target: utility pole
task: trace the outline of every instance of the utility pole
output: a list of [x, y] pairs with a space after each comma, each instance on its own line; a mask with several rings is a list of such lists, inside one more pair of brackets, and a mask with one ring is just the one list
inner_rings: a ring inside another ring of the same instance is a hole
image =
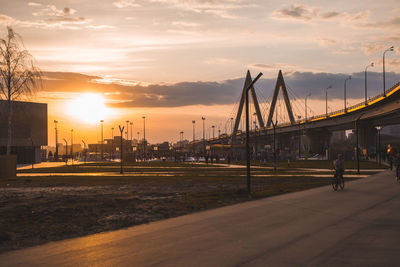
[[58, 160], [58, 153], [59, 155], [58, 146], [58, 132], [57, 125], [58, 121], [56, 120], [54, 120], [55, 126], [55, 140], [56, 144], [55, 149], [56, 149], [55, 156], [56, 157], [54, 157], [57, 162]]
[[104, 158], [104, 152], [103, 148], [104, 150], [103, 141], [104, 143], [103, 139], [104, 141], [103, 134], [103, 124], [104, 120], [100, 120], [101, 124], [101, 159], [103, 162]]
[[251, 195], [251, 184], [250, 155], [250, 146], [249, 142], [250, 142], [249, 121], [250, 118], [249, 113], [249, 90], [262, 75], [261, 71], [258, 75], [250, 84], [245, 90], [245, 98], [246, 128], [246, 166], [247, 182], [247, 186], [248, 194]]
[[71, 161], [72, 163], [71, 164], [73, 165], [74, 156], [73, 155], [73, 129], [71, 129]]
[[205, 136], [205, 122], [206, 118], [204, 117], [202, 117], [203, 125], [203, 156], [205, 156], [206, 151]]
[[123, 174], [123, 139], [124, 125], [121, 129], [121, 127], [119, 124], [120, 136], [121, 134], [120, 147], [120, 174]]
[[195, 156], [195, 120], [192, 121], [193, 127], [193, 156]]

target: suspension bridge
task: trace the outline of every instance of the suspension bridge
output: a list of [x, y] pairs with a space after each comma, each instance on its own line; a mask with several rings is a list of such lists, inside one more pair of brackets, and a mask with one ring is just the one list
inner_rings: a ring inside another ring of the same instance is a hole
[[[388, 125], [400, 124], [400, 81], [384, 92], [355, 105], [346, 106], [342, 109], [317, 115], [305, 104], [305, 116], [300, 116], [302, 109], [299, 105], [299, 98], [291, 88], [286, 85], [281, 71], [279, 71], [273, 95], [267, 98], [263, 95], [261, 90], [255, 90], [255, 85], [249, 88], [251, 101], [250, 110], [250, 123], [249, 134], [253, 152], [262, 151], [266, 148], [276, 145], [280, 148], [300, 155], [301, 150], [316, 154], [329, 155], [330, 140], [333, 132], [338, 131], [353, 130], [357, 138], [357, 144], [356, 149], [362, 149], [368, 151], [377, 150], [376, 137], [380, 127]], [[232, 113], [226, 123], [225, 128], [230, 123], [231, 133], [224, 134], [194, 141], [190, 144], [194, 149], [196, 153], [205, 153], [212, 148], [221, 148], [239, 155], [246, 138], [244, 123], [244, 117], [245, 91], [249, 86], [252, 80], [250, 73], [248, 70], [239, 102], [235, 103]], [[273, 135], [277, 135], [277, 145], [274, 141]], [[311, 117], [307, 117], [307, 111], [311, 113]], [[278, 97], [281, 92], [282, 97]]]

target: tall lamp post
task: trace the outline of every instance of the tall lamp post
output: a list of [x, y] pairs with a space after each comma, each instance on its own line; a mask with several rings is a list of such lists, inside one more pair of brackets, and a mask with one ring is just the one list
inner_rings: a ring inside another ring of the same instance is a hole
[[213, 139], [215, 139], [215, 125], [212, 125], [213, 133]]
[[195, 154], [195, 120], [192, 121], [193, 127], [193, 157]]
[[300, 121], [301, 117], [302, 116], [298, 115], [299, 125], [299, 135], [298, 150], [298, 157], [300, 161], [301, 153], [301, 126]]
[[55, 155], [54, 157], [57, 162], [58, 160], [58, 132], [57, 125], [58, 121], [56, 120], [54, 120], [55, 126], [55, 141], [56, 145], [55, 148], [56, 150]]
[[373, 61], [372, 63], [371, 63], [365, 67], [365, 105], [368, 105], [367, 96], [367, 71], [368, 67], [373, 67], [374, 65]]
[[104, 160], [103, 143], [104, 138], [103, 137], [103, 124], [104, 120], [100, 120], [101, 126], [101, 160]]
[[111, 154], [110, 154], [112, 159], [113, 159], [114, 149], [114, 137], [113, 130], [114, 132], [114, 127], [111, 128], [112, 136], [112, 141]]
[[73, 163], [73, 158], [74, 160], [73, 153], [73, 129], [71, 129], [71, 155], [72, 165]]
[[63, 139], [66, 145], [65, 153], [66, 161], [65, 162], [67, 166], [68, 164], [68, 152], [67, 147], [68, 149], [68, 143], [66, 139], [64, 137]]
[[394, 47], [392, 45], [391, 47], [385, 50], [383, 54], [383, 95], [385, 98], [386, 94], [385, 81], [385, 56], [386, 52], [393, 51], [394, 51]]
[[326, 117], [328, 117], [328, 95], [327, 92], [328, 94], [328, 89], [331, 89], [333, 87], [331, 85], [327, 87], [326, 90]]
[[307, 122], [308, 117], [307, 116], [307, 98], [312, 95], [311, 94], [310, 92], [307, 96], [306, 94], [305, 101], [305, 121]]
[[130, 135], [131, 138], [130, 139], [132, 143], [133, 139], [133, 122], [130, 122], [131, 130], [131, 137]]
[[126, 120], [126, 140], [130, 139], [128, 138], [129, 132], [129, 125], [128, 127], [129, 123], [129, 120]]
[[233, 119], [235, 118], [231, 117], [230, 119], [231, 125], [231, 135], [233, 135]]
[[345, 79], [344, 84], [344, 112], [347, 113], [347, 109], [346, 104], [347, 100], [346, 102], [347, 99], [346, 98], [346, 92], [347, 94], [346, 89], [346, 84], [348, 80], [351, 80], [351, 76], [349, 76], [349, 77]]
[[205, 122], [206, 118], [204, 117], [202, 117], [203, 125], [203, 157], [205, 154], [206, 147], [205, 142]]
[[143, 131], [144, 135], [143, 146], [144, 146], [143, 151], [143, 158], [147, 157], [146, 156], [146, 147], [147, 149], [146, 136], [145, 121], [146, 117], [144, 116], [142, 117], [143, 121]]
[[378, 164], [381, 165], [381, 151], [380, 138], [381, 140], [380, 135], [380, 133], [383, 127], [381, 126], [377, 126], [376, 128], [378, 132], [378, 140], [377, 151], [376, 155], [377, 153]]

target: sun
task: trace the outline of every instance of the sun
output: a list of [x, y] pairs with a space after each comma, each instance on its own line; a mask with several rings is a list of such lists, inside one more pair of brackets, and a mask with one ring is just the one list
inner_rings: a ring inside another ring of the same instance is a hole
[[97, 123], [101, 120], [107, 119], [111, 114], [111, 109], [106, 106], [104, 97], [100, 94], [92, 93], [85, 93], [77, 96], [76, 98], [72, 99], [68, 105], [68, 113], [73, 117], [85, 123], [93, 124]]

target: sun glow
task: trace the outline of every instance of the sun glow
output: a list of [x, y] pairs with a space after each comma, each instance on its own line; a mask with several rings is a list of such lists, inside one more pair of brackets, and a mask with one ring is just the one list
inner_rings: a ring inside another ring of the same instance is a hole
[[80, 120], [81, 121], [86, 123], [93, 124], [97, 123], [101, 120], [107, 119], [112, 113], [111, 109], [106, 106], [104, 97], [100, 94], [92, 93], [84, 93], [86, 94], [81, 94], [75, 98], [70, 101], [67, 108], [69, 115]]

